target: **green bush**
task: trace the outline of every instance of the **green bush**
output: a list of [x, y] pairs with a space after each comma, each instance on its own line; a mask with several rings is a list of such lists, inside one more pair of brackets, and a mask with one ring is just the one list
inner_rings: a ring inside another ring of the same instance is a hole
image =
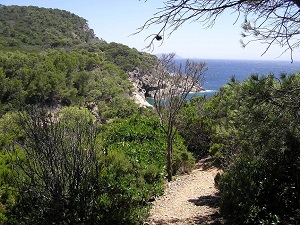
[[[128, 155], [119, 149], [117, 150], [111, 150], [100, 160], [102, 167], [101, 173], [99, 174], [101, 182], [105, 184], [104, 191], [98, 201], [99, 211], [99, 215], [101, 218], [101, 224], [137, 224], [145, 218], [148, 212], [148, 200], [160, 191], [161, 185], [158, 179], [149, 180], [147, 174], [144, 173], [142, 169], [137, 167], [138, 163], [133, 163]], [[154, 177], [155, 171], [149, 170], [147, 173]]]
[[[9, 154], [4, 154], [0, 162], [1, 205], [0, 216], [2, 224], [16, 224], [29, 223], [42, 224], [46, 221], [57, 224], [71, 223], [76, 224], [138, 224], [147, 217], [149, 208], [149, 200], [162, 193], [165, 174], [165, 139], [157, 118], [153, 117], [134, 116], [126, 120], [117, 120], [113, 123], [96, 127], [94, 116], [85, 108], [67, 107], [54, 114], [34, 108], [29, 113], [7, 114], [0, 120], [0, 129], [6, 134], [0, 137], [2, 146], [10, 149]], [[178, 136], [175, 143], [174, 170], [186, 170], [193, 165], [194, 160], [182, 144], [182, 139]], [[14, 166], [14, 173], [9, 169]], [[9, 124], [9, 129], [4, 129]], [[15, 161], [10, 160], [15, 157]]]
[[[0, 85], [0, 115], [11, 110], [17, 110], [28, 105], [40, 104], [53, 107], [62, 106], [72, 106], [76, 105], [90, 108], [97, 115], [99, 120], [106, 121], [113, 118], [125, 118], [136, 113], [139, 108], [129, 97], [132, 90], [132, 86], [125, 76], [125, 72], [118, 66], [110, 62], [103, 59], [102, 52], [95, 52], [91, 53], [83, 49], [78, 48], [72, 51], [60, 50], [46, 50], [40, 53], [10, 52], [6, 52], [0, 56], [0, 77], [2, 81]], [[98, 106], [93, 108], [92, 106]]]
[[299, 211], [300, 199], [299, 177], [300, 171], [300, 141], [299, 98], [300, 74], [295, 74], [290, 76], [283, 76], [280, 82], [272, 76], [260, 77], [254, 75], [242, 83], [232, 82], [222, 89], [220, 94], [212, 98], [208, 103], [211, 107], [211, 117], [213, 125], [211, 152], [215, 154], [222, 164], [224, 171], [218, 184], [221, 196], [221, 210], [226, 217], [232, 219], [235, 223], [248, 224], [297, 224], [300, 217]]
[[209, 147], [210, 149], [212, 130], [211, 132], [212, 126], [211, 121], [203, 111], [203, 106], [206, 101], [205, 97], [200, 97], [196, 98], [192, 98], [189, 102], [185, 104], [183, 108], [180, 112], [179, 119], [176, 127], [177, 127], [180, 134], [184, 139], [184, 142], [187, 147], [188, 151], [193, 153], [198, 158], [205, 156], [209, 153]]
[[[138, 162], [143, 168], [147, 168], [148, 165], [155, 164], [161, 169], [161, 174], [165, 174], [166, 158], [166, 140], [164, 132], [161, 128], [157, 117], [147, 117], [136, 115], [130, 118], [110, 126], [103, 138], [107, 152], [110, 149], [122, 149], [131, 157], [133, 162]], [[194, 165], [195, 160], [190, 152], [189, 153], [183, 143], [183, 139], [177, 134], [174, 141], [173, 170], [174, 175], [179, 172], [189, 172]]]

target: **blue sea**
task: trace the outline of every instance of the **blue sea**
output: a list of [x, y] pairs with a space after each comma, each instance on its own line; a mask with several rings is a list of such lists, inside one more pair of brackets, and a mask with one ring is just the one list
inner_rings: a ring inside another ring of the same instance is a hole
[[[262, 75], [266, 75], [273, 74], [278, 77], [280, 74], [285, 73], [288, 75], [296, 72], [300, 72], [300, 61], [294, 61], [292, 64], [291, 61], [281, 61], [251, 60], [236, 60], [214, 59], [208, 59], [204, 60], [196, 59], [191, 59], [194, 61], [202, 61], [206, 63], [208, 67], [208, 69], [205, 74], [205, 82], [203, 88], [207, 91], [203, 93], [209, 96], [212, 95], [228, 82], [230, 82], [230, 78], [234, 76], [237, 81], [242, 81], [248, 77], [253, 74]], [[176, 59], [176, 63], [180, 63], [185, 64], [186, 59]]]
[[[208, 98], [218, 92], [221, 87], [230, 82], [230, 78], [234, 76], [237, 81], [242, 81], [249, 77], [249, 76], [253, 74], [262, 75], [268, 75], [272, 74], [278, 77], [283, 73], [289, 75], [296, 72], [300, 72], [300, 61], [294, 61], [292, 64], [291, 61], [283, 61], [251, 60], [236, 60], [214, 59], [190, 59], [193, 61], [198, 61], [205, 62], [208, 67], [208, 69], [205, 74], [205, 81], [203, 87], [206, 91], [199, 93], [197, 93], [196, 96], [206, 95]], [[179, 63], [185, 64], [186, 59], [176, 59], [175, 61], [179, 66]], [[188, 99], [195, 96], [194, 94], [189, 94]], [[153, 104], [153, 100], [147, 99], [150, 104]]]

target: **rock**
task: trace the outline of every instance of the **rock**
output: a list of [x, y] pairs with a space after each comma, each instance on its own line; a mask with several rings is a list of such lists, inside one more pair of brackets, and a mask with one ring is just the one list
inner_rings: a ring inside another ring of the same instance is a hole
[[145, 96], [142, 95], [144, 94], [137, 92], [133, 92], [132, 95], [132, 97], [134, 100], [139, 106], [140, 107], [154, 107], [146, 101]]
[[[129, 76], [128, 80], [132, 83], [135, 89], [136, 90], [132, 93], [132, 97], [140, 106], [141, 107], [152, 107], [146, 100], [146, 98], [154, 98], [155, 91], [159, 89], [168, 89], [168, 88], [170, 84], [167, 82], [162, 85], [158, 86], [158, 79], [149, 72], [147, 71], [142, 71], [138, 68], [134, 68], [133, 70], [128, 72]], [[200, 86], [196, 86], [190, 91], [195, 93], [205, 90], [200, 87]], [[178, 92], [180, 93], [181, 89], [179, 87]], [[188, 82], [192, 82], [192, 80], [188, 80]]]

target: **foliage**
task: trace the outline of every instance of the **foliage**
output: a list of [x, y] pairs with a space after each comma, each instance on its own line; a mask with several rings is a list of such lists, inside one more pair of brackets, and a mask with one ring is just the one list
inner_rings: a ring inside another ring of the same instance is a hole
[[177, 125], [178, 131], [184, 139], [185, 144], [190, 152], [191, 152], [198, 158], [208, 155], [211, 143], [212, 127], [212, 121], [207, 115], [204, 110], [204, 103], [208, 105], [206, 97], [196, 97], [185, 103], [185, 104], [179, 113], [179, 117]]
[[[131, 102], [123, 99], [131, 93], [131, 84], [124, 79], [124, 72], [117, 66], [107, 61], [101, 57], [101, 53], [91, 53], [85, 50], [76, 50], [69, 52], [62, 50], [48, 50], [40, 53], [8, 52], [0, 56], [0, 75], [3, 80], [0, 89], [0, 105], [3, 112], [19, 108], [27, 104], [42, 104], [50, 106], [65, 105], [75, 105], [90, 106], [90, 103], [96, 105], [103, 101], [109, 108], [116, 108], [116, 102], [120, 103], [120, 109], [126, 110], [128, 105], [129, 114], [136, 110]], [[122, 117], [126, 116], [126, 112], [116, 112], [106, 117], [118, 116]]]
[[[154, 117], [135, 116], [127, 120], [121, 120], [101, 127], [95, 126], [95, 117], [86, 109], [74, 107], [66, 107], [56, 114], [34, 108], [27, 113], [9, 114], [4, 115], [0, 122], [1, 129], [9, 123], [10, 127], [1, 138], [3, 149], [1, 153], [6, 156], [1, 159], [0, 165], [3, 169], [1, 173], [1, 221], [5, 224], [19, 224], [26, 223], [43, 224], [47, 223], [64, 224], [137, 224], [147, 216], [149, 200], [162, 193], [162, 186], [165, 175], [165, 154], [161, 149], [165, 142], [158, 120]], [[174, 165], [174, 171], [189, 169], [193, 166], [194, 158], [186, 151], [181, 138], [177, 137]]]
[[[147, 172], [150, 165], [152, 168], [157, 167], [158, 171], [157, 178], [161, 178], [165, 176], [166, 154], [165, 150], [166, 144], [166, 138], [158, 119], [154, 116], [147, 117], [138, 115], [134, 115], [128, 119], [112, 124], [105, 133], [103, 137], [105, 150], [109, 152], [110, 149], [121, 149], [126, 152], [126, 154], [130, 156], [133, 163], [138, 163], [138, 168], [140, 167]], [[188, 153], [183, 143], [183, 139], [177, 134], [174, 138], [174, 158], [172, 166], [173, 174], [180, 172], [188, 172], [194, 166], [194, 159], [189, 151]], [[149, 179], [153, 180], [154, 178]]]
[[12, 145], [15, 140], [21, 140], [24, 135], [20, 129], [16, 122], [17, 118], [18, 118], [16, 113], [8, 113], [0, 118], [0, 224], [6, 224], [10, 219], [7, 214], [12, 210], [16, 202], [17, 196], [18, 195], [16, 191], [13, 187], [12, 181], [15, 175], [11, 167], [12, 161], [15, 161], [17, 159], [15, 157], [11, 157], [6, 148], [8, 145]]
[[279, 80], [272, 75], [260, 77], [254, 74], [242, 82], [237, 82], [233, 77], [231, 82], [221, 88], [219, 93], [208, 99], [202, 98], [192, 99], [190, 103], [185, 105], [181, 111], [178, 127], [179, 132], [185, 137], [185, 142], [190, 149], [194, 149], [198, 154], [209, 152], [221, 166], [224, 172], [220, 177], [216, 178], [216, 184], [220, 191], [221, 198], [220, 203], [221, 211], [226, 218], [231, 219], [233, 224], [297, 224], [300, 218], [299, 209], [299, 178], [300, 166], [299, 161], [300, 157], [299, 152], [300, 135], [299, 130], [299, 101], [300, 73], [288, 76], [283, 73]]
[[[137, 224], [148, 215], [148, 201], [161, 193], [165, 174], [165, 135], [162, 131], [158, 119], [149, 115], [154, 113], [146, 112], [148, 116], [136, 116], [123, 120], [138, 113], [138, 107], [130, 98], [132, 88], [126, 72], [136, 69], [142, 71], [151, 70], [156, 60], [155, 56], [137, 51], [121, 44], [99, 41], [88, 27], [84, 19], [65, 11], [32, 7], [0, 6], [0, 130], [0, 224]], [[194, 166], [194, 159], [183, 144], [183, 139], [176, 133], [174, 141], [175, 146], [172, 173], [187, 172]]]
[[[56, 114], [34, 108], [27, 113], [5, 114], [0, 121], [0, 127], [4, 134], [0, 137], [3, 148], [0, 165], [3, 170], [0, 175], [1, 187], [1, 220], [3, 224], [20, 224], [25, 223], [44, 224], [45, 221], [57, 224], [71, 223], [76, 224], [137, 224], [148, 215], [148, 201], [161, 194], [165, 175], [165, 167], [166, 161], [164, 149], [165, 144], [165, 136], [162, 131], [157, 117], [136, 115], [126, 120], [117, 120], [113, 123], [100, 126], [98, 130], [94, 123], [95, 118], [87, 109], [74, 107], [65, 107]], [[188, 171], [194, 166], [194, 159], [184, 146], [182, 139], [176, 134], [173, 166], [174, 174]], [[5, 126], [11, 128], [5, 130]], [[13, 165], [14, 174], [11, 169]]]
[[[38, 110], [30, 111], [30, 114], [20, 114], [19, 123], [21, 128], [24, 132], [24, 138], [21, 140], [16, 140], [15, 144], [11, 146], [10, 154], [17, 159], [12, 162], [15, 173], [13, 178], [14, 186], [18, 192], [18, 196], [16, 204], [9, 213], [11, 220], [21, 221], [27, 224], [42, 224], [49, 223], [62, 224], [66, 223], [75, 224], [94, 224], [98, 221], [97, 198], [102, 192], [101, 184], [97, 179], [99, 166], [97, 157], [98, 151], [96, 143], [96, 130], [92, 119], [92, 115], [85, 109], [68, 108], [61, 111], [61, 116], [57, 118], [50, 115], [46, 112], [41, 112]], [[20, 157], [20, 150], [25, 155]]]
[[130, 71], [137, 67], [141, 70], [150, 70], [155, 64], [156, 60], [156, 56], [142, 52], [140, 52], [135, 49], [131, 49], [127, 46], [113, 42], [111, 43], [102, 42], [97, 45], [101, 51], [105, 52], [105, 55], [109, 61], [110, 61], [121, 67], [124, 71]]
[[274, 76], [260, 77], [253, 75], [248, 79], [241, 83], [233, 81], [221, 89], [220, 93], [212, 98], [204, 105], [210, 109], [210, 117], [213, 121], [212, 132], [212, 142], [210, 151], [221, 161], [224, 171], [218, 184], [221, 194], [221, 210], [227, 216], [244, 224], [296, 224], [300, 217], [299, 210], [300, 189], [299, 184], [300, 164], [299, 145], [300, 141], [299, 124], [299, 97], [300, 74], [294, 74], [289, 76], [283, 75], [281, 81], [277, 80]]
[[90, 30], [85, 19], [74, 14], [63, 10], [42, 8], [31, 6], [26, 7], [16, 6], [2, 6], [0, 9], [0, 39], [3, 48], [21, 48], [30, 49], [30, 45], [36, 48], [55, 47], [70, 47], [78, 44], [99, 41], [95, 36], [92, 30]]
[[[102, 40], [98, 41], [86, 24], [86, 20], [68, 12], [56, 9], [47, 9], [35, 7], [1, 6], [0, 20], [3, 25], [0, 29], [8, 30], [13, 29], [17, 35], [12, 38], [9, 32], [1, 32], [0, 39], [3, 46], [0, 51], [0, 76], [1, 80], [0, 89], [0, 116], [11, 110], [17, 110], [28, 104], [37, 104], [50, 106], [54, 109], [61, 106], [79, 105], [87, 107], [96, 115], [98, 119], [104, 122], [114, 117], [123, 118], [136, 112], [138, 107], [129, 99], [132, 89], [132, 85], [127, 79], [127, 72], [137, 67], [142, 70], [148, 70], [154, 64], [156, 57], [146, 53], [139, 52], [124, 45], [116, 43], [108, 43]], [[12, 47], [7, 46], [5, 41], [15, 39], [20, 45]], [[68, 44], [50, 45], [54, 40], [61, 41], [67, 40]], [[24, 35], [28, 38], [26, 43], [18, 39]]]

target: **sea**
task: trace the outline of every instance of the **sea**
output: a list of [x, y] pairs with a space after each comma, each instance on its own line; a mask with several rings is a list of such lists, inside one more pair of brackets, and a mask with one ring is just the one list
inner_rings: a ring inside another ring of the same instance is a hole
[[[204, 96], [210, 97], [220, 90], [220, 88], [230, 82], [230, 81], [233, 76], [236, 80], [241, 82], [246, 79], [252, 74], [263, 75], [268, 75], [272, 74], [278, 78], [282, 73], [289, 75], [293, 73], [300, 72], [300, 61], [296, 61], [270, 60], [239, 60], [217, 59], [189, 59], [192, 61], [200, 62], [205, 62], [208, 68], [208, 69], [205, 73], [205, 81], [203, 85], [204, 91], [195, 95], [194, 93], [187, 96], [187, 99], [197, 96]], [[175, 59], [175, 62], [178, 66], [180, 63], [184, 66], [187, 59], [181, 58], [179, 59]], [[148, 102], [153, 105], [153, 99], [147, 99]]]
[[[203, 85], [205, 91], [197, 95], [205, 95], [209, 97], [218, 92], [220, 88], [229, 82], [233, 76], [238, 81], [242, 81], [249, 77], [249, 76], [253, 74], [262, 75], [268, 75], [272, 74], [278, 77], [283, 73], [289, 75], [293, 73], [300, 72], [300, 61], [296, 61], [292, 62], [291, 61], [269, 60], [239, 60], [217, 59], [189, 59], [192, 61], [198, 61], [205, 62], [208, 68], [208, 69], [205, 73], [205, 81]], [[176, 64], [182, 63], [184, 65], [187, 59], [175, 59]]]

